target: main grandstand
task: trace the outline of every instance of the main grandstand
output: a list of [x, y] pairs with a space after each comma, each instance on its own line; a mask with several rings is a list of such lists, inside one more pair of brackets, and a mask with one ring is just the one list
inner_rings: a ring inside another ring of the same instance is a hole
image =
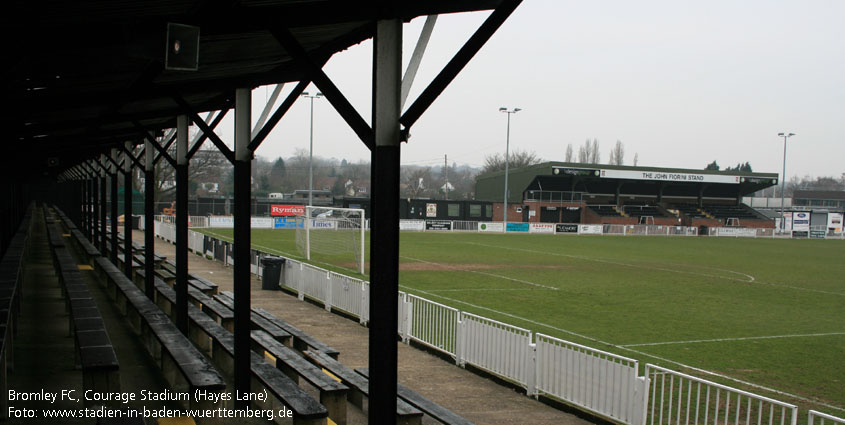
[[[558, 162], [547, 162], [511, 170], [508, 176], [508, 221], [562, 223], [607, 224], [645, 224], [719, 227], [732, 226], [759, 228], [773, 228], [776, 222], [741, 202], [744, 196], [778, 184], [779, 176], [774, 173], [762, 173], [605, 165]], [[493, 202], [493, 221], [504, 220], [504, 204], [503, 200], [505, 173], [500, 171], [481, 175], [477, 180], [476, 199]]]

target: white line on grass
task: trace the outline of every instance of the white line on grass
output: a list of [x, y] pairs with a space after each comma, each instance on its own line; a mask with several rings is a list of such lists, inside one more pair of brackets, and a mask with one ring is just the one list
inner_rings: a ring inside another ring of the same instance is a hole
[[556, 253], [526, 249], [483, 244], [474, 242], [464, 242], [464, 243], [494, 248], [521, 251], [525, 252], [580, 259], [629, 267], [656, 270], [685, 274], [690, 274], [749, 283], [787, 288], [792, 289], [809, 292], [821, 293], [830, 295], [845, 296], [845, 293], [835, 292], [789, 285], [757, 281], [754, 276], [739, 272], [711, 267], [711, 269], [738, 274], [746, 277], [749, 279], [742, 279], [731, 277], [688, 271], [657, 267], [625, 263], [584, 256]]
[[519, 248], [507, 247], [469, 242], [465, 243], [493, 248], [496, 248], [519, 251], [556, 256], [572, 258], [610, 264], [636, 268], [665, 271], [675, 273], [696, 275], [745, 282], [754, 282], [755, 278], [753, 276], [743, 273], [727, 270], [713, 269], [742, 275], [746, 279], [696, 272], [659, 267], [639, 265], [585, 256], [557, 253]]
[[458, 266], [447, 265], [410, 257], [404, 256], [399, 256], [402, 258], [427, 264], [435, 265], [443, 268], [479, 274], [487, 276], [499, 278], [515, 282], [557, 291], [560, 288], [540, 284], [528, 281], [495, 274], [476, 270], [470, 270], [461, 268]]
[[477, 291], [540, 291], [551, 290], [547, 288], [462, 288], [451, 288], [449, 289], [429, 289], [429, 291], [436, 292], [454, 292]]
[[687, 344], [697, 343], [720, 342], [755, 340], [791, 338], [806, 337], [813, 337], [832, 336], [845, 335], [845, 332], [833, 332], [829, 333], [796, 334], [765, 336], [747, 337], [725, 338], [707, 339], [697, 340], [675, 341], [648, 343], [619, 345], [619, 347], [627, 348], [628, 347], [653, 346], [664, 345]]
[[806, 402], [814, 403], [829, 408], [845, 412], [845, 408], [832, 405], [816, 400], [785, 392], [718, 373], [699, 368], [650, 354], [620, 345], [613, 344], [608, 342], [554, 326], [512, 314], [477, 305], [460, 300], [443, 296], [423, 290], [402, 285], [401, 287], [413, 290], [421, 293], [453, 302], [488, 311], [560, 332], [575, 336], [594, 342], [619, 349], [624, 350], [661, 361], [704, 374], [717, 377], [735, 382], [744, 385], [777, 394]]

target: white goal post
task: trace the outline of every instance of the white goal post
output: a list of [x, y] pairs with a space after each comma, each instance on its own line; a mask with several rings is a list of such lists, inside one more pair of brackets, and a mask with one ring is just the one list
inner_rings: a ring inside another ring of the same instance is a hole
[[310, 261], [312, 252], [341, 257], [347, 254], [355, 258], [356, 268], [359, 273], [364, 274], [365, 224], [364, 209], [356, 209], [333, 207], [306, 206], [304, 216], [297, 216], [296, 235], [297, 249]]

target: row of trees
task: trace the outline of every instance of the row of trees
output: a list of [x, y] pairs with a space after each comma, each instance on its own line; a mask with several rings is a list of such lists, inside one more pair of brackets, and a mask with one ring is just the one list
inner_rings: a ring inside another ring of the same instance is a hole
[[[599, 148], [599, 140], [595, 138], [588, 139], [578, 148], [577, 159], [572, 144], [568, 144], [565, 151], [564, 161], [568, 162], [598, 164], [601, 163], [601, 156]], [[624, 144], [618, 139], [609, 152], [609, 159], [607, 164], [612, 165], [625, 165], [625, 151]], [[636, 166], [638, 162], [638, 153], [635, 153], [632, 165]]]

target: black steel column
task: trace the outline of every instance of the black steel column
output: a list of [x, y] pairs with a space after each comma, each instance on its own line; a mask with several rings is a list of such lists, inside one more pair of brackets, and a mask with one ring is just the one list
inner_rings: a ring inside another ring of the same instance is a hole
[[145, 145], [145, 160], [144, 219], [145, 221], [144, 226], [145, 268], [145, 292], [148, 298], [152, 300], [155, 296], [154, 275], [154, 265], [153, 261], [155, 253], [154, 207], [155, 189], [155, 166], [154, 162], [155, 152], [151, 142], [148, 140]]
[[100, 183], [100, 177], [95, 174], [91, 176], [91, 210], [91, 217], [93, 217], [91, 221], [91, 245], [97, 246], [100, 240], [100, 189], [99, 191]]
[[132, 231], [131, 227], [132, 205], [132, 160], [130, 157], [133, 147], [130, 142], [126, 142], [126, 150], [123, 154], [127, 156], [124, 161], [124, 273], [132, 280], [132, 264], [133, 260], [132, 253]]
[[[113, 166], [113, 172], [111, 176], [111, 238], [110, 259], [113, 264], [117, 265], [118, 237], [117, 239], [118, 231], [118, 207], [117, 203], [118, 195], [118, 175], [119, 171], [116, 166]], [[112, 159], [116, 164], [118, 160], [117, 150], [112, 148]]]
[[[243, 394], [250, 392], [251, 375], [250, 332], [250, 251], [251, 241], [250, 228], [251, 224], [250, 213], [251, 183], [251, 153], [248, 148], [251, 136], [251, 90], [247, 89], [236, 89], [235, 118], [234, 202], [234, 257], [234, 274], [233, 278], [235, 299], [234, 320], [234, 368], [235, 390]], [[241, 400], [235, 403], [236, 409], [246, 409], [249, 405], [249, 401]]]
[[84, 185], [84, 218], [83, 222], [84, 224], [83, 228], [85, 232], [85, 234], [90, 240], [91, 236], [91, 201], [90, 197], [91, 189], [91, 181], [89, 176], [87, 170], [85, 170], [84, 177], [85, 178]]
[[370, 254], [370, 289], [369, 368], [370, 372], [369, 425], [394, 421], [397, 403], [398, 268], [399, 264], [399, 217], [397, 203], [399, 196], [400, 132], [399, 124], [401, 83], [402, 24], [400, 20], [378, 21], [374, 39], [373, 90], [373, 127], [375, 138], [375, 147], [372, 152], [372, 216]]
[[92, 189], [91, 195], [92, 203], [92, 235], [90, 239], [91, 243], [96, 247], [99, 240], [99, 198], [98, 200], [99, 192], [98, 188], [99, 178], [96, 173], [92, 175], [91, 181]]
[[101, 253], [105, 252], [107, 244], [106, 241], [107, 204], [106, 188], [107, 182], [106, 176], [103, 174], [100, 179], [100, 234], [99, 249]]
[[188, 162], [187, 158], [188, 128], [188, 117], [180, 114], [177, 118], [177, 143], [176, 188], [176, 279], [175, 283], [176, 299], [175, 324], [186, 336], [188, 332], [188, 249], [187, 245], [188, 231]]

